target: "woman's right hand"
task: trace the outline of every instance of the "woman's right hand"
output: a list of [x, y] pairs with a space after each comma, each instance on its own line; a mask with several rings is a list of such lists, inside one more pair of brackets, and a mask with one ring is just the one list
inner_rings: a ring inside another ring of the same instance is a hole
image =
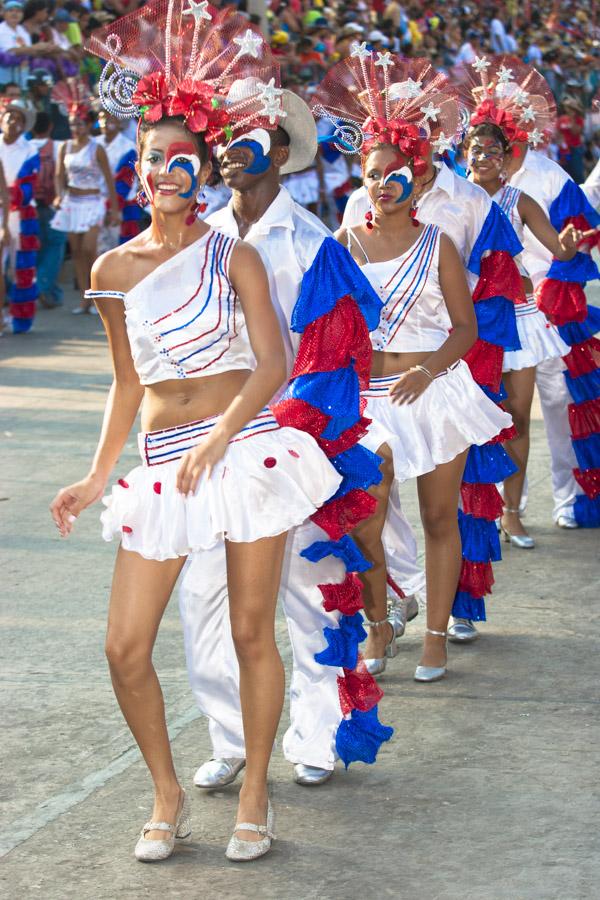
[[60, 490], [50, 505], [50, 511], [61, 537], [66, 537], [71, 533], [74, 522], [83, 510], [97, 501], [103, 495], [106, 485], [106, 480], [90, 475], [80, 481]]
[[60, 208], [62, 201], [62, 197], [57, 195], [54, 200], [52, 204], [53, 208], [56, 210], [60, 209]]

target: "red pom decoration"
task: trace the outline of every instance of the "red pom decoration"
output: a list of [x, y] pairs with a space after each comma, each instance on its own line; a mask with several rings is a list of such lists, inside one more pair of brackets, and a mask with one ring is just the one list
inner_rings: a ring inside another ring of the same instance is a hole
[[161, 482], [159, 481], [158, 481], [153, 484], [153, 489], [156, 494], [161, 494], [162, 486]]
[[338, 676], [338, 685], [340, 704], [343, 715], [347, 715], [354, 709], [366, 712], [373, 708], [383, 698], [383, 692], [373, 677], [367, 670], [363, 660], [359, 658], [359, 663], [354, 671], [344, 669], [344, 677]]
[[362, 583], [356, 574], [352, 573], [347, 573], [344, 581], [340, 584], [320, 584], [318, 586], [323, 596], [323, 607], [327, 612], [338, 611], [344, 615], [351, 616], [365, 607], [362, 598]]
[[131, 534], [133, 531], [133, 529], [129, 526], [126, 525], [122, 526], [122, 532], [127, 534]]
[[288, 450], [289, 455], [296, 459], [300, 458], [300, 456], [295, 450], [289, 449]]
[[263, 462], [264, 466], [268, 468], [272, 468], [276, 466], [277, 462], [277, 460], [273, 457], [266, 457]]
[[123, 488], [129, 488], [129, 485], [124, 479], [120, 478], [117, 483]]

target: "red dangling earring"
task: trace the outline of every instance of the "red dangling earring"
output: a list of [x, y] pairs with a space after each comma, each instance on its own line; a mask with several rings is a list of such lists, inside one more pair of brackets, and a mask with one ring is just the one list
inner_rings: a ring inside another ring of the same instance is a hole
[[190, 208], [190, 212], [186, 218], [185, 221], [186, 226], [191, 226], [196, 222], [199, 209], [199, 206], [195, 201]]
[[365, 215], [365, 225], [368, 230], [373, 230], [374, 226], [373, 221], [373, 214], [371, 210], [369, 210]]
[[185, 224], [188, 226], [192, 226], [197, 219], [199, 214], [203, 214], [206, 210], [208, 206], [204, 199], [204, 190], [197, 194], [195, 202], [192, 204], [189, 215], [185, 218]]
[[409, 215], [412, 220], [412, 225], [415, 227], [419, 227], [420, 223], [417, 219], [417, 211], [416, 206], [413, 202], [409, 211]]

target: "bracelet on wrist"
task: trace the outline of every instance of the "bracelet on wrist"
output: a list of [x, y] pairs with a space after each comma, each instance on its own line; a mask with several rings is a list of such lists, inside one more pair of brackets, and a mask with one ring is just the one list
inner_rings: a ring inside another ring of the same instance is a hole
[[431, 373], [425, 366], [419, 365], [415, 365], [413, 368], [423, 373], [432, 381], [434, 380], [434, 376]]

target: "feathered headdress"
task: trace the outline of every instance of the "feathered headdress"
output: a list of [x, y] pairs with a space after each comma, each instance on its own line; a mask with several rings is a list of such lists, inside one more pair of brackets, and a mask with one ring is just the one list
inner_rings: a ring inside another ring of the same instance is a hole
[[473, 64], [464, 64], [454, 69], [452, 75], [465, 116], [465, 127], [491, 122], [500, 128], [509, 142], [527, 142], [534, 148], [546, 142], [552, 133], [556, 116], [556, 106], [552, 92], [547, 82], [537, 70], [513, 56], [504, 55], [477, 57]]
[[76, 116], [80, 118], [86, 117], [92, 108], [93, 98], [89, 89], [81, 79], [73, 77], [59, 81], [52, 88], [51, 96], [52, 100], [59, 105], [61, 112], [66, 116]]
[[[113, 115], [124, 118], [139, 116], [146, 122], [157, 122], [164, 117], [183, 116], [190, 131], [202, 133], [208, 145], [230, 140], [234, 132], [258, 127], [274, 129], [285, 114], [282, 110], [278, 68], [266, 43], [256, 28], [249, 25], [247, 19], [229, 9], [217, 11], [205, 0], [151, 0], [147, 4], [93, 33], [86, 45], [86, 50], [108, 61], [99, 83], [100, 98], [105, 108]], [[246, 84], [246, 92], [241, 96], [238, 89], [233, 102], [228, 100], [229, 90], [234, 82]]]
[[354, 45], [350, 57], [332, 67], [313, 95], [311, 107], [315, 115], [329, 120], [335, 128], [331, 141], [340, 150], [347, 153], [367, 152], [375, 143], [390, 143], [412, 160], [415, 175], [423, 174], [426, 169], [426, 158], [431, 146], [440, 153], [451, 148], [458, 129], [459, 111], [455, 90], [444, 75], [435, 71], [429, 62], [423, 59], [403, 59], [386, 52], [371, 52], [364, 43]]

